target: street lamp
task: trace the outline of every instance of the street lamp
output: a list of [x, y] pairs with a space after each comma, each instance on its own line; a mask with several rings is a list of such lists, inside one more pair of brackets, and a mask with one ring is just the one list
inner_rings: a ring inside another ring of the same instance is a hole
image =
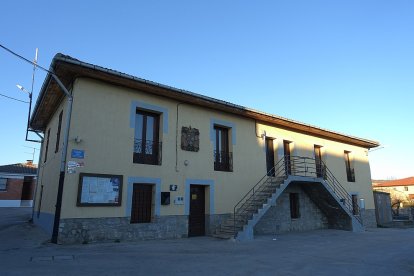
[[31, 109], [32, 103], [32, 92], [30, 92], [27, 90], [22, 86], [18, 84], [15, 86], [22, 91], [28, 94], [29, 96], [29, 109], [27, 122], [26, 135], [26, 141], [39, 142], [39, 141], [32, 140], [28, 139], [28, 135], [30, 120]]

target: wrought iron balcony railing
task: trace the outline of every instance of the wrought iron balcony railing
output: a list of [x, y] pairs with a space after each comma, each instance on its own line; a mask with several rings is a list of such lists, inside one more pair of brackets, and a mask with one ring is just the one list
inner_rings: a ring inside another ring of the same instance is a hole
[[217, 171], [229, 171], [229, 172], [233, 171], [233, 157], [231, 152], [219, 151], [214, 151], [214, 170]]
[[161, 165], [162, 142], [160, 142], [149, 140], [135, 139], [134, 142], [134, 147], [133, 162], [142, 164]]
[[355, 173], [354, 168], [347, 168], [347, 181], [350, 182], [355, 182]]

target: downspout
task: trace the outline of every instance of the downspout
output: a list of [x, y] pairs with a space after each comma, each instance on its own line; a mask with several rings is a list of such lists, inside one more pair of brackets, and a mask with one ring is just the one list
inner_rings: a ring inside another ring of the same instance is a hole
[[179, 106], [185, 103], [178, 103], [176, 107], [176, 139], [175, 152], [176, 150], [175, 159], [175, 168], [176, 172], [179, 172], [178, 165], [178, 127], [179, 111]]
[[64, 134], [63, 148], [62, 149], [60, 171], [58, 189], [56, 203], [54, 222], [51, 242], [57, 244], [58, 242], [58, 236], [60, 220], [61, 213], [62, 199], [64, 183], [67, 152], [68, 147], [69, 135], [69, 130], [70, 126], [72, 109], [73, 97], [59, 79], [55, 74], [51, 74], [68, 99], [68, 103], [66, 117], [66, 122]]
[[[41, 158], [43, 150], [43, 143], [44, 141], [42, 137], [41, 141], [41, 145], [39, 153], [38, 162], [38, 166], [36, 175], [36, 179], [35, 186], [33, 190], [34, 190], [33, 200], [32, 207], [32, 211], [31, 222], [33, 222], [34, 218], [35, 207], [37, 191], [39, 180], [40, 170]], [[39, 136], [41, 137], [40, 134]]]

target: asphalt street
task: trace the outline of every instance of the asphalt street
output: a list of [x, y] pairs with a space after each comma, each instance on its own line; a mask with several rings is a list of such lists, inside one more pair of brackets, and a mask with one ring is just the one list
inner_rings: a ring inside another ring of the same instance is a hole
[[260, 236], [249, 242], [237, 242], [206, 237], [188, 238], [172, 240], [154, 240], [150, 241], [72, 245], [56, 245], [48, 242], [49, 236], [37, 227], [29, 223], [31, 209], [11, 208], [0, 208], [0, 275], [209, 275], [414, 275], [414, 229], [372, 229], [359, 233], [336, 230], [321, 230], [302, 233], [292, 233], [275, 236]]

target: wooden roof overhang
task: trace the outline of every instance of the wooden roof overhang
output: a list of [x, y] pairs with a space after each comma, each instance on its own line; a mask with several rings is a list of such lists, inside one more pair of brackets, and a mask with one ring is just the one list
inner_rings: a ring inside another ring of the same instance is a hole
[[[168, 86], [136, 77], [113, 70], [83, 62], [61, 54], [57, 54], [54, 58], [51, 65], [51, 69], [59, 78], [69, 91], [75, 78], [83, 77], [90, 78], [109, 83], [115, 85], [129, 88], [191, 104], [213, 109], [253, 119], [261, 123], [272, 125], [285, 129], [327, 139], [336, 141], [369, 149], [380, 146], [378, 142], [335, 132], [281, 117], [269, 114], [202, 95]], [[57, 83], [49, 73], [43, 84], [33, 112], [30, 125], [32, 129], [44, 132], [48, 122], [63, 99], [64, 95]]]

